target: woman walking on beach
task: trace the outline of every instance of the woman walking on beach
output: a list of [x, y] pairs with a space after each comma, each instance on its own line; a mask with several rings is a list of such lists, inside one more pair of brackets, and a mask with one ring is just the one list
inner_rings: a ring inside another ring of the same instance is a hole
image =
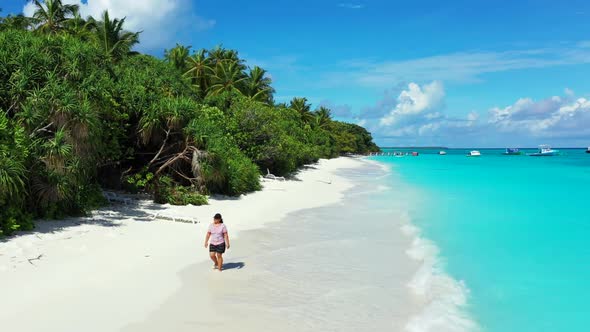
[[223, 220], [221, 214], [217, 213], [214, 217], [213, 223], [209, 226], [205, 241], [205, 249], [209, 244], [210, 257], [214, 264], [213, 268], [222, 271], [223, 263], [223, 258], [222, 256], [226, 249], [229, 249], [230, 247], [229, 239], [226, 226], [223, 224]]

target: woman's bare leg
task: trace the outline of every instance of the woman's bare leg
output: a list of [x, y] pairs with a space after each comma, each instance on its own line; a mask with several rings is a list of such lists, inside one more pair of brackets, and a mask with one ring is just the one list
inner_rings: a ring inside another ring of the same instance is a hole
[[218, 264], [218, 270], [220, 271], [222, 270], [223, 262], [223, 258], [221, 253], [217, 253], [216, 256]]
[[214, 252], [210, 252], [210, 257], [214, 264], [214, 266], [218, 266], [219, 265], [218, 262], [216, 255], [216, 253]]

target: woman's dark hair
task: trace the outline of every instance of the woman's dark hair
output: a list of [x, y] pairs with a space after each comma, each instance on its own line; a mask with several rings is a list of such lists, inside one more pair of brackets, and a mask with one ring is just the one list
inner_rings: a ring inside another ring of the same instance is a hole
[[214, 219], [219, 220], [220, 220], [220, 223], [223, 223], [223, 219], [221, 215], [222, 214], [217, 213], [216, 215], [215, 213]]

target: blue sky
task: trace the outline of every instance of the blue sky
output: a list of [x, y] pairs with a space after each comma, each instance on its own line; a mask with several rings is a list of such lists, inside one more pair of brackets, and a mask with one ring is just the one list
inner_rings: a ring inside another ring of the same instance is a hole
[[[219, 44], [237, 49], [250, 65], [256, 64], [268, 69], [275, 83], [277, 101], [286, 101], [295, 96], [306, 96], [315, 106], [322, 104], [332, 107], [337, 118], [365, 125], [381, 145], [441, 145], [455, 147], [484, 146], [533, 146], [544, 143], [560, 146], [590, 146], [590, 86], [587, 79], [590, 72], [590, 1], [498, 1], [388, 1], [382, 0], [348, 1], [328, 0], [270, 1], [158, 0], [128, 1], [88, 0], [82, 3], [86, 14], [98, 13], [108, 6], [115, 16], [127, 16], [130, 29], [143, 30], [141, 50], [157, 55], [177, 42], [207, 49]], [[0, 0], [4, 13], [23, 11], [26, 1]]]

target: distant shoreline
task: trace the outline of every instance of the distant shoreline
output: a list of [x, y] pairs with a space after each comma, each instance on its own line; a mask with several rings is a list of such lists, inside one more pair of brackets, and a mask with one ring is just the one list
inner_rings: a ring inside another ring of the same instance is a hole
[[[470, 149], [487, 150], [503, 150], [508, 147], [451, 147], [394, 147], [378, 147], [381, 149], [405, 149], [428, 150], [432, 149], [449, 150], [466, 150]], [[586, 151], [587, 147], [560, 147], [556, 146], [555, 149], [572, 150], [577, 150], [582, 149]], [[522, 149], [533, 149], [535, 150], [539, 148], [537, 147], [516, 147]]]

